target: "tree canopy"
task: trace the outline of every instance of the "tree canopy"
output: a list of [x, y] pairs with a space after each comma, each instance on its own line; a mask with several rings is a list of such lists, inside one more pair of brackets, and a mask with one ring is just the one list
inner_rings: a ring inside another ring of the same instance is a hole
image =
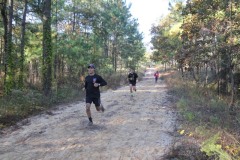
[[190, 72], [196, 83], [206, 86], [217, 83], [216, 89], [219, 94], [226, 94], [231, 93], [232, 97], [236, 96], [239, 91], [239, 74], [240, 66], [239, 68], [240, 34], [240, 26], [239, 22], [240, 14], [240, 3], [236, 0], [225, 1], [211, 0], [206, 1], [202, 0], [187, 0], [186, 3], [179, 1], [169, 4], [170, 13], [159, 21], [159, 24], [153, 26], [151, 30], [152, 34], [153, 54], [152, 59], [156, 61], [160, 61], [168, 63], [172, 60], [178, 63], [178, 67], [182, 72], [182, 74]]
[[60, 0], [20, 0], [12, 1], [3, 0], [0, 6], [1, 12], [0, 33], [1, 41], [0, 64], [1, 88], [6, 94], [10, 93], [13, 89], [22, 89], [28, 86], [33, 86], [40, 87], [46, 96], [50, 94], [52, 89], [58, 85], [73, 82], [79, 83], [79, 77], [85, 74], [87, 63], [94, 63], [101, 72], [112, 73], [127, 67], [136, 68], [141, 60], [145, 52], [145, 48], [142, 41], [143, 39], [142, 33], [138, 31], [138, 21], [132, 17], [129, 10], [131, 6], [126, 5], [126, 1], [116, 0], [66, 0], [68, 1]]

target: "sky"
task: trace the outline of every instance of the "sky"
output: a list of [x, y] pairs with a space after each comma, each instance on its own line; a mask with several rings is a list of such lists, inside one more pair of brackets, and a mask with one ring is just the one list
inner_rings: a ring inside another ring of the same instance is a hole
[[167, 14], [168, 12], [168, 6], [169, 0], [126, 0], [127, 4], [131, 3], [132, 5], [130, 9], [130, 11], [133, 17], [137, 19], [138, 19], [139, 27], [139, 31], [142, 32], [143, 32], [144, 38], [144, 42], [146, 46], [148, 51], [150, 50], [150, 39], [151, 41], [150, 31], [152, 24], [156, 24], [160, 18], [162, 16]]

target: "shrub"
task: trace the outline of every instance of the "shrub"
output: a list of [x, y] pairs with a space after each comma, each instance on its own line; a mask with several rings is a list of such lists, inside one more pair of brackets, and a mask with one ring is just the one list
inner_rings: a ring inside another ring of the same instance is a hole
[[218, 125], [219, 126], [221, 122], [219, 118], [217, 116], [211, 115], [210, 118], [210, 122], [214, 125]]
[[178, 109], [179, 109], [181, 113], [182, 111], [182, 113], [186, 111], [187, 110], [187, 106], [188, 104], [186, 99], [182, 98], [176, 103]]
[[194, 120], [196, 116], [195, 115], [194, 113], [187, 111], [183, 114], [183, 115], [187, 121], [191, 121], [190, 122]]
[[[233, 108], [234, 115], [229, 111], [229, 107], [228, 105], [230, 97], [227, 96], [223, 97], [219, 97], [216, 92], [208, 88], [204, 88], [204, 86], [197, 86], [197, 84], [188, 79], [183, 79], [178, 73], [174, 73], [169, 75], [165, 77], [167, 83], [170, 87], [170, 94], [174, 96], [177, 108], [181, 114], [184, 118], [182, 122], [186, 131], [186, 129], [193, 133], [193, 137], [200, 141], [204, 141], [202, 146], [202, 150], [215, 159], [240, 159], [239, 135], [240, 131], [239, 129], [240, 121], [240, 104], [237, 100]], [[226, 134], [219, 139], [220, 135], [216, 136], [218, 132], [229, 132], [230, 136], [226, 138]], [[222, 144], [222, 137], [225, 137], [224, 144]], [[210, 138], [209, 137], [210, 135], [216, 135]], [[205, 142], [204, 139], [208, 139]], [[232, 139], [236, 139], [233, 142]]]
[[217, 159], [222, 160], [230, 160], [232, 159], [230, 155], [226, 152], [223, 149], [222, 151], [222, 147], [221, 145], [216, 142], [218, 142], [220, 138], [219, 133], [216, 134], [207, 140], [202, 144], [201, 151], [206, 153], [209, 156], [216, 156]]

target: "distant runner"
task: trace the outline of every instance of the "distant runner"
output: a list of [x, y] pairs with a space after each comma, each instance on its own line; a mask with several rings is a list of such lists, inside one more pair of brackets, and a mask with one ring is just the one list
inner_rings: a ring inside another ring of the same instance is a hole
[[155, 72], [154, 76], [155, 78], [155, 83], [157, 83], [159, 76], [159, 71]]
[[130, 73], [128, 75], [129, 84], [130, 88], [130, 92], [132, 95], [130, 96], [133, 96], [133, 89], [136, 93], [136, 83], [138, 76], [133, 69], [130, 69]]
[[103, 113], [105, 109], [101, 103], [100, 96], [100, 92], [99, 87], [107, 85], [107, 82], [100, 76], [96, 74], [95, 73], [95, 68], [94, 64], [89, 64], [88, 67], [88, 73], [89, 75], [85, 77], [85, 81], [86, 99], [86, 111], [89, 121], [88, 125], [92, 125], [93, 124], [93, 120], [92, 119], [90, 107], [91, 107], [91, 103], [94, 103], [97, 111], [102, 111]]

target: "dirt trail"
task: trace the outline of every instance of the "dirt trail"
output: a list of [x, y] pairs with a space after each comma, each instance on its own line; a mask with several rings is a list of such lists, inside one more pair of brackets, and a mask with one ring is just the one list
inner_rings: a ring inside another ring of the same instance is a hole
[[137, 91], [133, 98], [129, 95], [129, 86], [122, 87], [114, 91], [107, 91], [102, 94], [102, 101], [106, 109], [105, 113], [98, 113], [93, 106], [91, 107], [94, 124], [93, 126], [87, 126], [88, 121], [85, 112], [85, 103], [81, 101], [77, 103], [66, 106], [60, 106], [58, 109], [51, 112], [53, 114], [43, 114], [30, 118], [27, 124], [12, 132], [1, 135], [0, 142], [0, 160], [81, 160], [85, 159], [92, 160], [110, 160], [140, 159], [157, 160], [161, 159], [164, 154], [168, 152], [173, 143], [174, 137], [170, 135], [174, 134], [175, 126], [176, 116], [171, 107], [171, 103], [168, 99], [166, 85], [160, 81], [156, 84], [154, 83], [153, 74], [154, 69], [148, 69], [147, 72], [151, 78], [146, 77], [143, 81], [137, 83]]

